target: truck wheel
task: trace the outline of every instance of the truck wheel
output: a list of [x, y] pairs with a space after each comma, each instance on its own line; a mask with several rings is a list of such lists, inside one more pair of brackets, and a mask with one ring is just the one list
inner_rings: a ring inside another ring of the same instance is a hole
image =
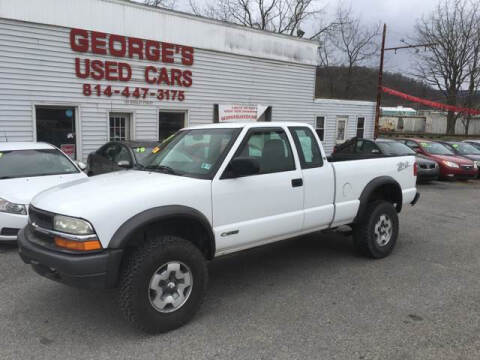
[[148, 333], [162, 333], [178, 328], [190, 320], [198, 310], [205, 296], [208, 279], [208, 272], [205, 258], [197, 247], [187, 240], [174, 236], [160, 236], [148, 240], [131, 254], [124, 265], [120, 282], [119, 303], [125, 317], [136, 327]]
[[392, 252], [397, 240], [399, 224], [397, 212], [391, 203], [384, 201], [376, 201], [369, 204], [363, 217], [360, 223], [354, 226], [354, 244], [358, 251], [367, 256], [377, 259], [386, 257]]

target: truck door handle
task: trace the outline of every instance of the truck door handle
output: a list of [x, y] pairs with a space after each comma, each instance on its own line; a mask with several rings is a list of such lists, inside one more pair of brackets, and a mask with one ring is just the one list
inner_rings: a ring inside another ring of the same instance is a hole
[[292, 187], [299, 187], [303, 186], [303, 180], [302, 178], [298, 178], [296, 179], [292, 179], [291, 184], [292, 182]]

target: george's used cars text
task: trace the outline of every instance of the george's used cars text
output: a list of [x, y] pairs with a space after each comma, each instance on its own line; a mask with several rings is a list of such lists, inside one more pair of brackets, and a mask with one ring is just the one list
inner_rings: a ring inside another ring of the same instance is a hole
[[383, 158], [336, 162], [329, 162], [313, 128], [307, 124], [270, 122], [241, 124], [227, 123], [184, 129], [153, 150], [142, 167], [92, 177], [46, 191], [32, 199], [28, 226], [19, 233], [19, 254], [39, 274], [54, 280], [77, 286], [106, 288], [119, 287], [120, 306], [126, 318], [138, 328], [153, 333], [169, 331], [187, 323], [197, 311], [205, 295], [208, 276], [206, 262], [216, 257], [304, 234], [345, 225], [352, 226], [355, 247], [363, 254], [376, 259], [388, 256], [394, 249], [399, 233], [398, 213], [408, 204], [415, 204], [419, 197], [416, 188], [416, 165], [414, 156], [395, 156]]

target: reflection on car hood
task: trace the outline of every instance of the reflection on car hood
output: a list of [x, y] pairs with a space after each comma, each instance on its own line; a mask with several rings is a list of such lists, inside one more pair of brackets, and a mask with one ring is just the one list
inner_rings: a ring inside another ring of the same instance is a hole
[[88, 178], [83, 172], [81, 173], [43, 176], [8, 179], [0, 180], [0, 197], [14, 203], [28, 205], [34, 196], [43, 191], [52, 187], [79, 179]]
[[464, 165], [472, 165], [472, 161], [464, 157], [457, 155], [436, 155], [432, 154], [430, 155], [434, 160], [439, 161], [450, 161]]

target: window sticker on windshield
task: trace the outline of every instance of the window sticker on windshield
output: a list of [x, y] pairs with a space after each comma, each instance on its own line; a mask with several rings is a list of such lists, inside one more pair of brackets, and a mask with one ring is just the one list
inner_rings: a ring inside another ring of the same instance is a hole
[[157, 146], [158, 147], [153, 148], [152, 153], [155, 154], [161, 149]]
[[146, 151], [145, 147], [139, 147], [134, 150], [138, 153], [144, 153]]
[[452, 144], [452, 147], [457, 148], [460, 146], [457, 144]]
[[209, 170], [211, 168], [211, 164], [206, 163], [202, 163], [201, 168], [207, 170]]
[[430, 145], [431, 144], [424, 142], [422, 142], [420, 143], [422, 147], [429, 147]]

